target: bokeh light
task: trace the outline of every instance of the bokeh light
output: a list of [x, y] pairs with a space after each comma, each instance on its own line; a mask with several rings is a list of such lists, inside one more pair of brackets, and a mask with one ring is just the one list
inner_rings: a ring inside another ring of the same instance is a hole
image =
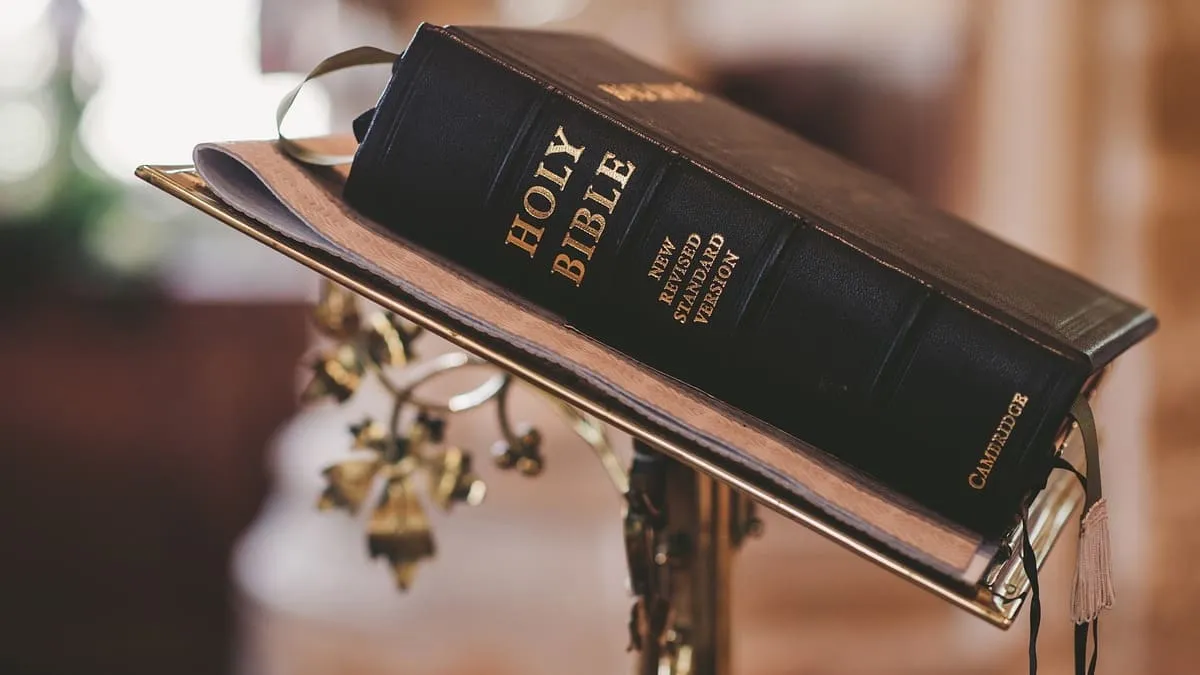
[[5, 46], [10, 44], [12, 40], [23, 37], [33, 30], [43, 18], [50, 0], [4, 0], [0, 5], [0, 55], [4, 54]]
[[[213, 0], [185, 9], [176, 4], [149, 0], [91, 1], [83, 3], [88, 13], [81, 37], [102, 80], [87, 108], [81, 127], [83, 145], [106, 172], [125, 181], [132, 180], [132, 171], [138, 163], [189, 163], [193, 146], [202, 141], [274, 137], [274, 114], [277, 102], [300, 78], [294, 74], [263, 75], [258, 64], [256, 3], [251, 0]], [[330, 104], [317, 83], [305, 93], [289, 120], [289, 132], [297, 135], [326, 133]]]
[[[7, 34], [11, 28], [5, 22], [8, 17], [7, 11], [0, 20], [0, 85], [0, 96], [4, 96], [37, 90], [45, 84], [53, 69], [55, 58], [55, 37], [49, 21], [36, 16], [23, 33]], [[7, 0], [11, 4], [18, 4], [13, 0]]]
[[54, 130], [50, 125], [51, 113], [47, 104], [42, 104], [36, 99], [28, 98], [8, 101], [0, 100], [0, 182], [16, 183], [33, 177], [52, 155], [55, 141]]

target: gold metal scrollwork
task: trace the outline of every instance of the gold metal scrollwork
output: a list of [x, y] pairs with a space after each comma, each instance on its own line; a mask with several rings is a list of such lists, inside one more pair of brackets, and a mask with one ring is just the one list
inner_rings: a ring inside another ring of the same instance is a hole
[[[415, 343], [423, 331], [386, 311], [363, 315], [357, 295], [323, 278], [311, 321], [328, 345], [310, 362], [311, 377], [300, 398], [306, 405], [331, 400], [344, 404], [373, 377], [393, 399], [387, 423], [367, 417], [349, 426], [351, 456], [324, 469], [325, 487], [316, 505], [323, 510], [339, 509], [356, 514], [370, 502], [373, 510], [366, 524], [369, 555], [387, 559], [399, 588], [406, 589], [413, 583], [418, 563], [434, 555], [436, 549], [424, 503], [449, 511], [455, 504], [479, 505], [488, 489], [473, 469], [473, 453], [444, 443], [446, 424], [453, 415], [494, 403], [501, 437], [491, 449], [495, 465], [532, 477], [540, 474], [545, 468], [542, 435], [536, 428], [511, 423], [508, 400], [514, 381], [512, 376], [465, 352], [447, 352], [428, 359], [418, 359]], [[603, 425], [567, 405], [551, 399], [573, 430], [591, 446], [614, 485], [623, 494], [629, 481], [612, 449]], [[469, 368], [495, 371], [488, 379], [471, 389], [436, 400], [417, 391], [437, 378]]]
[[[437, 551], [425, 504], [449, 511], [455, 504], [479, 505], [488, 490], [473, 469], [473, 454], [444, 442], [446, 424], [456, 414], [494, 403], [500, 437], [490, 450], [494, 464], [532, 478], [545, 469], [542, 433], [531, 426], [512, 424], [509, 395], [516, 381], [510, 375], [465, 352], [449, 352], [425, 359], [418, 358], [414, 344], [422, 331], [385, 311], [363, 316], [354, 294], [325, 280], [312, 314], [315, 327], [331, 344], [311, 363], [312, 377], [301, 398], [308, 402], [350, 400], [368, 379], [375, 378], [392, 398], [391, 412], [385, 423], [368, 416], [349, 426], [350, 456], [324, 469], [325, 486], [317, 507], [357, 513], [370, 505], [366, 534], [370, 556], [387, 559], [399, 589], [411, 587], [419, 564]], [[623, 498], [624, 537], [633, 603], [630, 618], [630, 649], [639, 652], [639, 672], [661, 675], [705, 675], [703, 664], [717, 663], [728, 650], [712, 641], [721, 632], [710, 617], [726, 617], [729, 558], [745, 537], [762, 531], [751, 500], [637, 442], [630, 470], [622, 466], [601, 423], [557, 398], [546, 399], [595, 453], [612, 485]], [[436, 400], [417, 391], [439, 377], [468, 368], [491, 369], [491, 376], [473, 388]]]

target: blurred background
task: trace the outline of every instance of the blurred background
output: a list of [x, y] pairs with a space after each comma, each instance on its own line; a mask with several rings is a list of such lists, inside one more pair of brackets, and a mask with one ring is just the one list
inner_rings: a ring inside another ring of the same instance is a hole
[[[533, 482], [480, 467], [492, 487], [486, 504], [435, 522], [439, 553], [407, 594], [397, 593], [384, 566], [367, 561], [360, 522], [315, 510], [319, 469], [345, 452], [345, 424], [385, 400], [367, 391], [346, 408], [297, 409], [298, 361], [314, 343], [305, 319], [317, 285], [314, 275], [134, 180], [139, 163], [186, 163], [199, 140], [272, 137], [274, 104], [317, 60], [363, 42], [400, 50], [420, 21], [558, 28], [592, 32], [697, 80], [1012, 241], [1153, 307], [1164, 329], [1121, 361], [1099, 405], [1107, 453], [1105, 482], [1112, 507], [1119, 605], [1103, 621], [1103, 672], [1188, 673], [1200, 662], [1200, 489], [1200, 366], [1200, 4], [1183, 0], [415, 0], [0, 0], [0, 509], [0, 673], [271, 674], [627, 672], [625, 572], [617, 498], [586, 448], [532, 396], [520, 396], [518, 416], [542, 423], [550, 455], [547, 473]], [[1005, 634], [770, 513], [765, 534], [738, 554], [734, 589], [735, 665], [738, 673], [1026, 673], [1027, 613]], [[374, 101], [387, 73], [365, 70], [312, 87], [293, 119], [293, 133], [341, 128]], [[1067, 607], [1074, 549], [1068, 534], [1043, 574], [1045, 617], [1040, 648], [1045, 672], [1069, 672], [1071, 639]], [[450, 438], [483, 453], [496, 433], [487, 416], [453, 421]]]

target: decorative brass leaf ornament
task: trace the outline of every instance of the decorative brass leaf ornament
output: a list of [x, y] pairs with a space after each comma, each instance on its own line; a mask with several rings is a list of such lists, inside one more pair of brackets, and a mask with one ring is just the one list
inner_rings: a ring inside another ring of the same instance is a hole
[[354, 347], [342, 345], [331, 351], [323, 354], [312, 364], [313, 376], [301, 395], [301, 400], [307, 404], [315, 403], [328, 398], [332, 398], [341, 403], [349, 399], [358, 389], [362, 381], [365, 369]]
[[343, 287], [329, 282], [322, 282], [320, 289], [318, 300], [312, 311], [313, 323], [318, 332], [327, 337], [337, 340], [347, 340], [359, 333], [361, 321], [356, 295]]
[[494, 460], [499, 467], [505, 469], [516, 469], [526, 476], [537, 476], [544, 470], [545, 462], [544, 457], [541, 451], [542, 439], [540, 432], [533, 428], [526, 428], [520, 434], [497, 442], [492, 449]]
[[451, 447], [434, 457], [429, 472], [430, 494], [434, 502], [444, 510], [449, 510], [454, 503], [461, 502], [474, 506], [481, 504], [486, 494], [486, 485], [471, 471], [471, 456], [456, 447]]
[[343, 461], [326, 468], [322, 473], [326, 480], [327, 484], [318, 502], [318, 507], [322, 510], [330, 510], [337, 507], [356, 514], [371, 492], [375, 477], [382, 465], [382, 460], [377, 459], [355, 459]]
[[[358, 513], [378, 493], [378, 498], [367, 523], [367, 540], [370, 556], [386, 558], [401, 590], [411, 586], [419, 564], [434, 554], [436, 547], [422, 498], [447, 511], [457, 504], [480, 505], [488, 489], [473, 469], [471, 453], [444, 443], [445, 431], [455, 414], [494, 403], [502, 440], [492, 449], [497, 466], [514, 469], [526, 476], [537, 476], [545, 469], [541, 432], [529, 426], [514, 432], [507, 410], [512, 377], [465, 353], [448, 353], [420, 361], [413, 344], [423, 331], [386, 312], [363, 313], [355, 295], [325, 280], [312, 315], [317, 331], [329, 344], [312, 362], [312, 378], [301, 394], [302, 402], [348, 401], [371, 378], [392, 397], [391, 415], [385, 422], [368, 416], [349, 426], [348, 444], [356, 454], [326, 467], [322, 473], [325, 485], [317, 501], [318, 509]], [[601, 427], [575, 411], [558, 404], [571, 425], [600, 457], [619, 491], [625, 492], [627, 481]], [[445, 374], [467, 367], [486, 367], [494, 374], [484, 383], [439, 402], [418, 396], [416, 388]]]
[[413, 582], [419, 562], [434, 555], [435, 547], [429, 523], [423, 508], [407, 477], [393, 479], [388, 482], [370, 519], [368, 527], [368, 547], [371, 557], [385, 557], [392, 568], [396, 584], [402, 590], [409, 588]]
[[381, 312], [370, 316], [362, 334], [364, 349], [372, 362], [382, 367], [395, 366], [402, 366], [407, 363], [408, 355], [403, 333], [389, 317]]
[[382, 453], [386, 451], [388, 439], [388, 430], [384, 425], [366, 416], [361, 422], [352, 424], [349, 428], [353, 438], [353, 447], [357, 449], [366, 449]]

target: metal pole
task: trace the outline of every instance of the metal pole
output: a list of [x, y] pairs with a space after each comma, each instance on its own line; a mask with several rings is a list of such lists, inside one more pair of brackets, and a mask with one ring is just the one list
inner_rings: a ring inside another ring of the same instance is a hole
[[726, 675], [731, 672], [730, 578], [732, 558], [740, 525], [734, 521], [735, 502], [740, 498], [727, 486], [653, 451], [647, 446], [637, 442], [631, 477], [631, 501], [626, 517], [626, 538], [632, 584], [638, 597], [631, 626], [631, 638], [640, 651], [636, 672], [640, 675]]

